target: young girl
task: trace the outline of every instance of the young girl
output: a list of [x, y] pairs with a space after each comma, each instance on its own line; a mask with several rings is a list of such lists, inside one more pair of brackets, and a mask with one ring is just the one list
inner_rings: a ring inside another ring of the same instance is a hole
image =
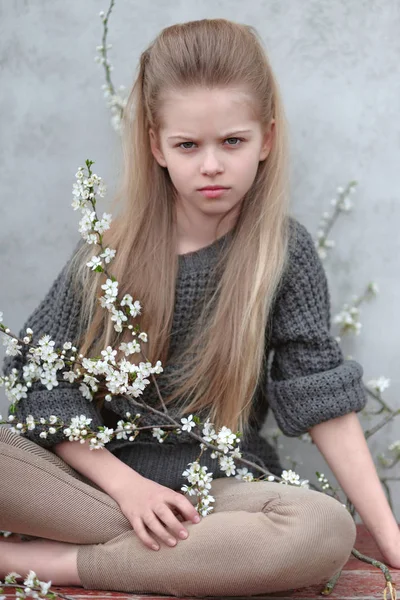
[[[128, 292], [144, 306], [137, 321], [149, 337], [144, 352], [152, 364], [161, 359], [165, 369], [156, 379], [171, 415], [179, 417], [193, 413], [242, 433], [242, 455], [278, 475], [283, 470], [271, 446], [258, 434], [270, 406], [283, 433], [293, 437], [309, 432], [391, 566], [400, 567], [400, 533], [387, 503], [356, 414], [366, 405], [360, 364], [345, 359], [330, 332], [329, 295], [325, 274], [309, 232], [289, 214], [286, 123], [278, 86], [255, 28], [222, 19], [206, 19], [166, 27], [142, 55], [138, 72], [123, 118], [124, 172], [119, 195], [122, 210], [104, 236], [104, 245], [118, 251], [109, 269], [119, 282], [119, 298]], [[87, 444], [67, 441], [62, 432], [42, 437], [43, 427], [39, 425], [22, 436], [0, 427], [0, 529], [24, 535], [21, 543], [0, 542], [0, 577], [13, 570], [24, 574], [30, 569], [53, 584], [138, 593], [235, 596], [269, 593], [326, 581], [347, 562], [357, 534], [354, 522], [343, 504], [328, 495], [302, 487], [287, 486], [269, 481], [247, 482], [225, 474], [207, 450], [200, 460], [213, 474], [214, 512], [200, 519], [192, 499], [180, 492], [185, 467], [199, 456], [199, 444], [187, 433], [171, 435], [160, 445], [148, 428], [135, 441], [115, 440], [102, 451], [90, 451]], [[81, 241], [42, 302], [23, 326], [33, 328], [35, 341], [47, 333], [59, 348], [67, 340], [77, 341], [84, 356], [99, 356], [101, 350], [133, 339], [128, 328], [121, 335], [114, 330], [109, 313], [97, 301], [104, 278], [85, 266], [97, 247]], [[65, 423], [82, 414], [92, 419], [91, 427], [112, 426], [133, 406], [123, 397], [84, 399], [77, 383], [62, 381], [50, 391], [37, 381], [17, 406], [17, 419], [60, 417]], [[27, 366], [27, 353], [5, 359], [5, 373]], [[153, 382], [138, 400], [160, 406]], [[149, 411], [141, 410], [140, 425], [163, 426]]]

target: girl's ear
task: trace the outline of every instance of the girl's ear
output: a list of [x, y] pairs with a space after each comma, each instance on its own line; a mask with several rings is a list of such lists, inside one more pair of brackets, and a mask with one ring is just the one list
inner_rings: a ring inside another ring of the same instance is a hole
[[272, 119], [269, 127], [264, 134], [262, 146], [260, 152], [260, 162], [266, 159], [271, 149], [273, 143], [275, 126], [275, 119]]
[[166, 168], [167, 164], [161, 151], [159, 147], [159, 145], [157, 137], [154, 131], [150, 127], [149, 131], [149, 135], [151, 148], [152, 153], [154, 157], [160, 165], [161, 166]]

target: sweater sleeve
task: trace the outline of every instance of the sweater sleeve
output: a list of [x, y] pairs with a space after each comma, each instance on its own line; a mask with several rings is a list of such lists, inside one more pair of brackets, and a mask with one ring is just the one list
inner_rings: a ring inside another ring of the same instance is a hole
[[362, 380], [363, 370], [360, 364], [353, 360], [345, 360], [340, 347], [330, 331], [330, 296], [326, 274], [312, 238], [306, 228], [295, 219], [291, 219], [288, 265], [274, 306], [270, 341], [273, 354], [267, 387], [268, 401], [279, 427], [286, 436], [295, 437], [302, 435], [315, 425], [354, 411], [358, 412], [366, 405], [367, 399]]
[[[74, 343], [77, 330], [81, 300], [80, 296], [73, 288], [71, 284], [71, 277], [67, 270], [73, 254], [58, 275], [44, 298], [27, 319], [18, 336], [21, 340], [26, 334], [26, 330], [29, 326], [33, 331], [32, 341], [35, 345], [41, 337], [47, 334], [55, 343], [55, 348], [62, 348], [63, 343], [67, 341]], [[79, 383], [73, 383], [63, 380], [49, 391], [40, 381], [33, 382], [27, 392], [27, 397], [15, 402], [15, 423], [24, 421], [28, 415], [32, 415], [36, 421], [42, 417], [48, 419], [51, 414], [61, 418], [67, 426], [72, 417], [83, 415], [92, 419], [91, 426], [96, 430], [98, 425], [103, 425], [99, 411], [94, 404], [86, 399], [79, 390]], [[42, 447], [49, 447], [67, 439], [64, 435], [62, 428], [54, 434], [49, 434], [47, 438], [41, 438], [39, 434], [45, 429], [42, 425], [37, 424], [34, 429], [25, 431], [24, 435]], [[28, 365], [29, 361], [28, 347], [22, 343], [21, 355], [4, 357], [3, 368], [4, 375], [9, 375], [14, 368], [18, 370], [18, 378], [22, 381], [23, 367]], [[62, 379], [62, 371], [70, 369], [67, 367], [57, 371], [57, 379]], [[75, 248], [74, 253], [83, 242], [81, 239]]]

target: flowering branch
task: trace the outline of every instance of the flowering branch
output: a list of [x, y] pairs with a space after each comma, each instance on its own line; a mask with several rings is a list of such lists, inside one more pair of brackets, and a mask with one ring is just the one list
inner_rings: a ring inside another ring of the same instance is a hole
[[43, 582], [38, 579], [35, 572], [31, 570], [23, 582], [24, 588], [22, 588], [20, 584], [17, 583], [17, 579], [24, 579], [21, 575], [15, 572], [9, 573], [5, 578], [4, 584], [0, 581], [0, 600], [6, 600], [6, 596], [1, 595], [3, 592], [3, 587], [8, 588], [6, 587], [16, 588], [16, 598], [29, 598], [42, 599], [46, 598], [50, 600], [53, 600], [58, 597], [63, 598], [66, 600], [75, 600], [71, 597], [51, 590], [51, 581]]
[[111, 78], [111, 72], [114, 68], [111, 64], [107, 55], [107, 51], [112, 48], [112, 44], [107, 44], [108, 26], [108, 21], [116, 0], [111, 0], [106, 16], [102, 10], [99, 15], [103, 23], [103, 31], [102, 44], [96, 47], [98, 54], [95, 58], [95, 62], [99, 63], [104, 66], [105, 76], [107, 83], [102, 85], [102, 89], [104, 92], [104, 96], [107, 100], [107, 105], [111, 110], [112, 115], [111, 122], [114, 129], [119, 133], [121, 132], [121, 126], [123, 113], [128, 99], [123, 95], [126, 88], [122, 84], [118, 89], [117, 94]]

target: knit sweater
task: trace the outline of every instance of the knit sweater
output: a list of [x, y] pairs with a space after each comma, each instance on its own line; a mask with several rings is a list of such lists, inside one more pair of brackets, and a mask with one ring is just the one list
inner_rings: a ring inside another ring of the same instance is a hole
[[[325, 272], [311, 235], [303, 225], [290, 217], [289, 258], [273, 307], [269, 336], [265, 336], [265, 367], [261, 381], [253, 398], [249, 432], [242, 440], [240, 446], [243, 456], [279, 475], [282, 469], [276, 450], [259, 432], [265, 422], [270, 406], [281, 431], [287, 436], [296, 437], [305, 433], [316, 424], [364, 408], [367, 400], [362, 381], [363, 369], [356, 361], [344, 359], [341, 349], [330, 331], [330, 296]], [[27, 392], [28, 396], [16, 404], [16, 419], [23, 420], [30, 414], [36, 419], [57, 415], [66, 423], [73, 417], [83, 414], [92, 419], [91, 426], [96, 430], [99, 425], [112, 426], [128, 412], [141, 412], [140, 425], [160, 425], [160, 418], [148, 411], [131, 406], [126, 399], [116, 395], [102, 410], [82, 396], [78, 384], [62, 381], [50, 391], [38, 381]], [[118, 458], [144, 476], [177, 491], [186, 481], [182, 474], [188, 464], [198, 457], [200, 450], [199, 443], [186, 432], [170, 434], [162, 444], [148, 430], [140, 433], [136, 440], [113, 440], [106, 446]], [[178, 257], [179, 263], [169, 357], [175, 356], [184, 345], [187, 334], [196, 317], [196, 302], [212, 282], [212, 268], [221, 250], [233, 239], [230, 231], [210, 245]], [[26, 321], [19, 335], [23, 337], [28, 326], [34, 331], [33, 343], [43, 335], [47, 333], [59, 348], [65, 341], [75, 341], [81, 299], [78, 293], [73, 291], [66, 273], [67, 263], [58, 275], [44, 298]], [[49, 448], [66, 439], [62, 430], [46, 439], [39, 437], [42, 425], [23, 434], [41, 446]], [[3, 370], [6, 375], [15, 367], [22, 373], [22, 366], [28, 363], [25, 349], [22, 356], [5, 357]], [[215, 478], [226, 476], [220, 469], [216, 458], [212, 459], [210, 450], [201, 457], [201, 464], [206, 465]], [[161, 374], [155, 376], [162, 395], [165, 390], [165, 376], [176, 368], [175, 361], [168, 359]], [[138, 399], [155, 406], [159, 399], [152, 381]], [[179, 408], [169, 407], [170, 414], [180, 420]], [[261, 472], [253, 470], [254, 476], [260, 476]]]

